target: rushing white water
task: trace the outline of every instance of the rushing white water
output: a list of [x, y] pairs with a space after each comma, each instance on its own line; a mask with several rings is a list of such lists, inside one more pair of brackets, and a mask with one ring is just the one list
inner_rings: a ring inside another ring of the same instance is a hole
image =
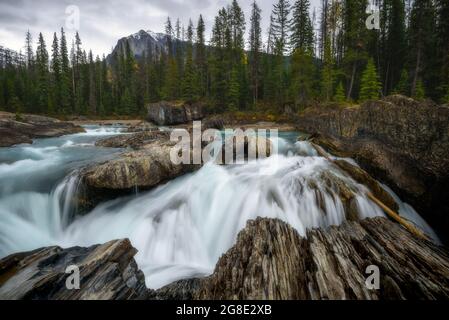
[[[118, 151], [93, 147], [94, 140], [120, 131], [112, 128], [107, 132], [97, 128], [89, 128], [88, 133], [50, 140], [37, 141], [34, 145], [7, 148], [0, 152], [0, 178], [2, 182], [0, 189], [0, 257], [12, 253], [50, 245], [71, 246], [87, 246], [105, 242], [115, 239], [128, 238], [139, 251], [135, 259], [146, 276], [147, 286], [157, 288], [180, 279], [210, 274], [220, 256], [235, 243], [238, 232], [244, 228], [248, 220], [261, 216], [281, 219], [289, 223], [302, 235], [306, 235], [306, 229], [341, 224], [346, 218], [344, 206], [338, 195], [338, 182], [356, 194], [357, 211], [362, 218], [383, 215], [382, 211], [365, 196], [367, 189], [354, 181], [317, 154], [308, 142], [289, 143], [296, 134], [279, 138], [279, 154], [243, 165], [233, 166], [218, 166], [210, 162], [197, 172], [174, 180], [151, 191], [101, 204], [86, 216], [78, 217], [70, 202], [77, 187], [76, 174], [68, 175], [71, 171], [85, 164], [87, 159], [102, 159]], [[41, 188], [40, 183], [50, 183], [54, 188]], [[408, 206], [397, 199], [402, 209], [410, 211]], [[58, 171], [45, 181], [42, 176]], [[67, 176], [59, 185], [54, 180]], [[33, 181], [28, 187], [26, 179]]]

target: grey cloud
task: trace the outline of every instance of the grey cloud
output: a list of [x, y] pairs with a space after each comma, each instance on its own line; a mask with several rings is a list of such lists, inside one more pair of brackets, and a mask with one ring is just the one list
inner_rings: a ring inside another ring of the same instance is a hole
[[[51, 41], [53, 32], [58, 32], [65, 24], [65, 10], [68, 5], [77, 5], [81, 10], [80, 32], [84, 48], [93, 50], [95, 54], [108, 54], [119, 38], [132, 34], [142, 29], [163, 32], [167, 16], [171, 17], [174, 22], [178, 17], [185, 26], [191, 17], [195, 24], [199, 15], [203, 14], [207, 29], [207, 36], [211, 31], [214, 17], [220, 8], [231, 3], [231, 0], [107, 0], [100, 1], [87, 0], [0, 0], [0, 44], [15, 50], [23, 50], [24, 35], [29, 28], [36, 40], [39, 32], [43, 33], [48, 43]], [[269, 17], [273, 4], [278, 0], [257, 0], [263, 11], [263, 31], [268, 29]], [[244, 11], [248, 22], [249, 21], [250, 7], [253, 0], [238, 0]], [[67, 30], [67, 37], [73, 37], [74, 31]], [[312, 0], [316, 5], [320, 0]]]

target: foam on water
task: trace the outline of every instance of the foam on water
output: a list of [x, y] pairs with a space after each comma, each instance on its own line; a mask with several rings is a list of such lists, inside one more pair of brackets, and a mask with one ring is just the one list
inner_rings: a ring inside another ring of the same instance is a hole
[[[308, 142], [292, 143], [282, 137], [278, 140], [280, 153], [268, 158], [250, 162], [244, 165], [224, 166], [207, 163], [199, 171], [179, 178], [148, 192], [114, 200], [99, 205], [87, 215], [77, 218], [71, 201], [77, 189], [78, 180], [76, 174], [59, 173], [60, 178], [67, 176], [50, 191], [46, 192], [22, 187], [7, 191], [0, 189], [0, 256], [50, 245], [71, 246], [88, 246], [116, 239], [129, 238], [138, 251], [136, 258], [139, 266], [145, 273], [147, 285], [152, 288], [158, 288], [176, 280], [210, 274], [220, 256], [234, 244], [237, 236], [249, 220], [260, 216], [281, 219], [292, 225], [304, 237], [307, 229], [341, 224], [346, 218], [345, 209], [338, 195], [338, 190], [323, 177], [331, 175], [355, 193], [358, 210], [362, 218], [383, 215], [382, 211], [366, 197], [367, 189], [330, 164], [325, 158], [320, 157]], [[56, 149], [35, 153], [35, 160], [22, 159], [12, 163], [0, 165], [10, 167], [0, 172], [0, 177], [15, 176], [27, 166], [33, 168], [43, 161], [39, 170], [48, 170], [52, 166], [61, 166], [68, 161], [72, 161], [71, 171], [84, 164], [86, 159], [78, 155], [88, 152], [99, 152], [105, 149], [79, 145], [93, 143], [92, 136], [103, 136], [104, 132], [97, 128], [89, 132], [54, 141]], [[23, 150], [18, 154], [30, 158], [33, 152]], [[396, 198], [402, 209], [411, 212], [409, 207]], [[72, 150], [72, 157], [64, 158], [62, 154]], [[58, 163], [50, 163], [58, 151]], [[39, 175], [30, 168], [28, 176]]]

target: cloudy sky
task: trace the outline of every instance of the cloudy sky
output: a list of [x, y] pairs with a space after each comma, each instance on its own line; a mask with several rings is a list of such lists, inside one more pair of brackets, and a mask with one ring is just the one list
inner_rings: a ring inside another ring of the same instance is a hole
[[[206, 24], [208, 37], [209, 37], [214, 18], [219, 8], [228, 5], [232, 0], [0, 0], [0, 45], [19, 51], [23, 50], [25, 32], [29, 29], [36, 44], [38, 32], [42, 32], [47, 42], [47, 47], [51, 44], [53, 32], [58, 31], [61, 27], [65, 27], [70, 41], [74, 33], [74, 28], [70, 29], [71, 25], [76, 27], [76, 8], [80, 9], [79, 30], [84, 49], [92, 49], [95, 54], [108, 54], [120, 38], [134, 33], [142, 29], [158, 32], [164, 32], [164, 23], [169, 15], [174, 22], [178, 18], [186, 25], [191, 17], [195, 25], [199, 14], [203, 14]], [[268, 28], [270, 14], [273, 4], [278, 0], [257, 0], [262, 10], [264, 34]], [[249, 21], [250, 7], [253, 0], [240, 0], [239, 2], [245, 12], [247, 22]], [[320, 0], [311, 0], [312, 5], [317, 5]]]

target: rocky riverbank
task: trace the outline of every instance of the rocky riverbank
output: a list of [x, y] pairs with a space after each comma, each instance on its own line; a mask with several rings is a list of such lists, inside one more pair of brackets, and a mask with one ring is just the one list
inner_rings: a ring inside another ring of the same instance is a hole
[[[137, 268], [133, 257], [136, 251], [127, 240], [113, 241], [103, 245], [86, 248], [63, 249], [56, 247], [45, 248], [26, 253], [15, 254], [0, 260], [0, 298], [7, 299], [224, 299], [377, 299], [385, 300], [406, 299], [449, 299], [449, 252], [427, 241], [418, 239], [399, 225], [384, 218], [369, 219], [357, 222], [347, 222], [338, 227], [308, 231], [307, 238], [303, 238], [290, 226], [279, 220], [258, 218], [254, 221], [249, 221], [245, 229], [240, 232], [236, 244], [220, 258], [212, 275], [201, 279], [182, 280], [155, 291], [146, 289], [143, 283], [143, 274]], [[68, 276], [65, 272], [66, 267], [73, 264], [80, 266], [80, 290], [67, 290], [65, 284]], [[366, 286], [367, 266], [378, 266], [380, 273], [380, 290], [371, 290]]]
[[404, 199], [411, 204], [443, 235], [449, 235], [449, 107], [439, 106], [429, 102], [419, 102], [412, 99], [396, 95], [377, 101], [368, 102], [360, 106], [341, 108], [325, 108], [306, 111], [300, 116], [297, 124], [300, 129], [314, 135], [313, 140], [335, 155], [352, 157], [366, 170], [376, 178], [387, 184]]
[[32, 143], [32, 139], [39, 138], [57, 137], [70, 134], [80, 133], [86, 131], [81, 127], [69, 122], [65, 122], [52, 118], [41, 116], [26, 114], [18, 116], [14, 114], [5, 112], [0, 112], [0, 147], [7, 147], [24, 143]]

